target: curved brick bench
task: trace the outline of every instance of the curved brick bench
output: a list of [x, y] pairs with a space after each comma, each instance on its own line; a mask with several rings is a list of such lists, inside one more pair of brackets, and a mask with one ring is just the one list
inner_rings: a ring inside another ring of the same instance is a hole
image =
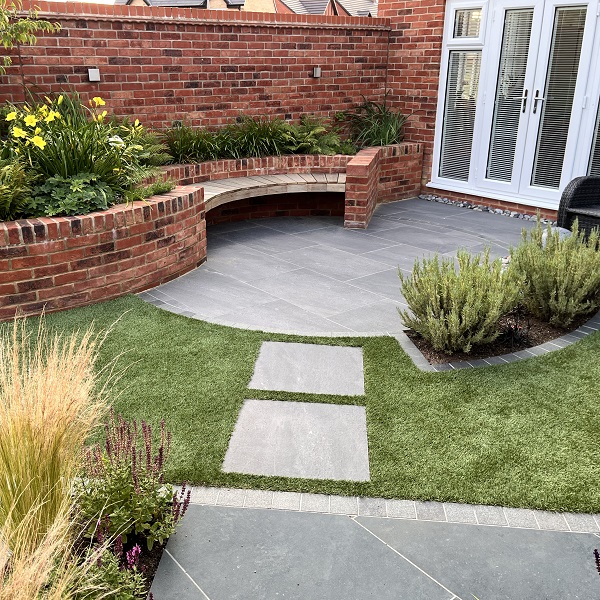
[[301, 193], [345, 193], [346, 173], [308, 173], [302, 174], [272, 175], [231, 178], [209, 182], [203, 184], [206, 212], [228, 203], [253, 197], [275, 195]]

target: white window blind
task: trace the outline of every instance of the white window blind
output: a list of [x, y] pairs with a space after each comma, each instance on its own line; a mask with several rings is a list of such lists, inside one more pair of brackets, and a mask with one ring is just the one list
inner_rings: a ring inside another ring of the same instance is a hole
[[[510, 182], [512, 177], [520, 118], [524, 107], [528, 108], [523, 99], [525, 78], [533, 19], [534, 9], [506, 10], [496, 93], [486, 175], [489, 179]], [[526, 101], [530, 103], [532, 98], [528, 97]]]
[[460, 9], [455, 12], [454, 32], [453, 35], [454, 38], [476, 38], [480, 36], [482, 9], [478, 8], [476, 9]]
[[477, 98], [479, 85], [481, 62], [481, 50], [456, 50], [449, 53], [449, 59], [442, 132], [439, 177], [468, 181], [469, 174]]
[[553, 37], [543, 98], [538, 104], [542, 104], [542, 111], [538, 133], [537, 144], [531, 181], [532, 185], [553, 188], [559, 188], [562, 173], [579, 64], [586, 17], [586, 7], [561, 7], [556, 9], [553, 32]]

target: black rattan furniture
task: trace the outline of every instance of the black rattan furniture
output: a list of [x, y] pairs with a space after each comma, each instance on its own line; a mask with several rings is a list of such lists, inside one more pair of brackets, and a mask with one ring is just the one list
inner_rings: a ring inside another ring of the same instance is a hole
[[586, 176], [576, 178], [567, 185], [562, 195], [559, 208], [557, 222], [558, 226], [563, 228], [570, 229], [575, 219], [578, 219], [579, 231], [584, 231], [589, 235], [593, 228], [600, 227], [600, 176]]

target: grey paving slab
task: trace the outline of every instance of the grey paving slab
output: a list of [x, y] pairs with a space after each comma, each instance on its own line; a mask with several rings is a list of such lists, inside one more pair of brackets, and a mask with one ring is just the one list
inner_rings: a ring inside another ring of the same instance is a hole
[[348, 327], [301, 308], [287, 301], [274, 298], [271, 302], [259, 304], [245, 308], [242, 312], [238, 310], [216, 316], [211, 319], [212, 322], [228, 325], [272, 332], [293, 333], [308, 335], [353, 335], [357, 332]]
[[316, 216], [306, 217], [298, 216], [300, 217], [287, 217], [283, 218], [279, 217], [272, 218], [258, 219], [251, 221], [258, 226], [263, 227], [290, 234], [312, 231], [329, 227], [337, 227], [341, 228], [343, 225], [343, 217]]
[[286, 261], [296, 266], [305, 268], [341, 281], [352, 280], [362, 276], [371, 275], [386, 270], [389, 266], [381, 262], [345, 251], [334, 248], [331, 248], [324, 252], [323, 246], [313, 246], [299, 250], [279, 254], [278, 258]]
[[329, 495], [319, 494], [302, 493], [300, 511], [311, 512], [330, 513], [330, 499]]
[[432, 231], [406, 226], [375, 233], [370, 235], [381, 240], [386, 240], [397, 244], [401, 243], [411, 245], [429, 251], [443, 253], [453, 252], [462, 247], [466, 248], [480, 244], [482, 240], [465, 234], [457, 233]]
[[352, 285], [370, 291], [375, 292], [392, 300], [399, 302], [403, 302], [403, 298], [400, 291], [400, 282], [397, 268], [391, 268], [373, 274], [355, 278], [346, 282]]
[[301, 498], [302, 494], [295, 492], [281, 492], [274, 492], [272, 503], [272, 508], [284, 510], [300, 510], [301, 504]]
[[472, 525], [358, 517], [357, 521], [463, 599], [476, 597], [483, 600], [591, 600], [599, 597], [598, 574], [595, 570], [592, 551], [598, 546], [598, 538], [593, 535]]
[[246, 494], [246, 490], [240, 489], [221, 489], [217, 498], [217, 503], [221, 505], [232, 506], [236, 506], [243, 507]]
[[411, 500], [386, 500], [386, 510], [388, 517], [406, 519], [416, 519], [416, 509], [415, 502]]
[[272, 508], [274, 492], [266, 490], [247, 490], [245, 496], [244, 505], [245, 507], [260, 508]]
[[535, 516], [540, 528], [540, 529], [549, 530], [568, 531], [569, 527], [565, 518], [561, 513], [556, 513], [548, 511], [536, 511]]
[[324, 317], [374, 303], [383, 299], [381, 295], [357, 287], [314, 272], [307, 269], [298, 269], [278, 276], [253, 282], [253, 287], [273, 297], [277, 297], [308, 311]]
[[335, 480], [368, 481], [370, 477], [365, 407], [314, 403], [256, 400], [245, 400], [241, 410], [223, 464], [223, 471], [262, 475]]
[[512, 508], [504, 508], [504, 513], [510, 527], [519, 527], [535, 529], [539, 529], [537, 521], [535, 517], [534, 511], [528, 509]]
[[246, 283], [274, 276], [301, 268], [296, 265], [281, 259], [281, 255], [273, 256], [239, 244], [227, 244], [219, 247], [216, 251], [211, 253], [210, 269]]
[[385, 499], [377, 498], [360, 497], [358, 501], [359, 513], [360, 516], [370, 516], [385, 517], [387, 516], [386, 509], [386, 504]]
[[362, 255], [368, 258], [383, 262], [392, 267], [401, 269], [408, 272], [412, 271], [415, 261], [424, 258], [431, 258], [435, 253], [418, 247], [407, 244], [397, 244], [387, 247], [367, 252]]
[[315, 244], [312, 240], [307, 237], [274, 230], [264, 227], [222, 233], [221, 236], [236, 244], [242, 244], [249, 247], [257, 249], [269, 254], [275, 254], [303, 248]]
[[304, 241], [306, 245], [310, 245], [309, 243], [322, 245], [336, 248], [357, 254], [360, 254], [390, 246], [395, 245], [393, 241], [383, 239], [365, 235], [360, 231], [356, 231], [335, 227], [331, 227], [303, 233], [298, 233], [297, 237]]
[[475, 509], [478, 523], [484, 525], [498, 525], [503, 526], [508, 524], [503, 508], [498, 506], [476, 505]]
[[311, 344], [275, 342], [263, 342], [248, 388], [255, 389], [324, 394], [351, 395], [364, 395], [363, 348], [330, 346]]
[[330, 315], [328, 319], [333, 322], [360, 334], [381, 333], [392, 335], [398, 334], [406, 329], [398, 313], [398, 308], [406, 309], [406, 306], [400, 301], [395, 301], [386, 299], [375, 303], [346, 311]]
[[[178, 532], [170, 538], [167, 550], [210, 600], [264, 600], [278, 598], [293, 600], [396, 600], [403, 598], [414, 600], [452, 600], [453, 594], [428, 577], [352, 520], [345, 516], [198, 506], [191, 506]], [[183, 570], [178, 577], [167, 564], [151, 588], [156, 598], [179, 598], [179, 585], [190, 587]]]
[[448, 522], [477, 524], [477, 520], [474, 507], [472, 505], [464, 504], [444, 503], [445, 512]]
[[358, 498], [356, 497], [330, 496], [330, 512], [333, 514], [358, 515]]
[[593, 515], [589, 514], [566, 513], [563, 515], [566, 520], [570, 530], [576, 532], [600, 532], [598, 525], [595, 520]]
[[417, 518], [421, 520], [436, 521], [446, 521], [446, 517], [443, 504], [439, 502], [429, 502], [417, 501], [416, 504]]
[[164, 552], [157, 570], [151, 590], [155, 598], [176, 598], [179, 600], [210, 600], [193, 579], [187, 575], [179, 563], [171, 556], [169, 552]]

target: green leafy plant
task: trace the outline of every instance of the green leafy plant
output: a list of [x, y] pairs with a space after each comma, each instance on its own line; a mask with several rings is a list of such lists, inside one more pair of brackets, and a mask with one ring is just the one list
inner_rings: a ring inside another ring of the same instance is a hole
[[[22, 3], [20, 0], [0, 0], [0, 42], [5, 49], [12, 49], [20, 45], [35, 45], [37, 41], [36, 32], [57, 33], [60, 29], [59, 23], [53, 23], [38, 18], [38, 11], [34, 10], [29, 10], [26, 16], [21, 15]], [[0, 76], [6, 72], [6, 68], [12, 64], [12, 60], [9, 56], [5, 55], [0, 66]]]
[[141, 185], [125, 193], [125, 199], [129, 202], [137, 201], [141, 200], [170, 191], [175, 187], [176, 183], [173, 179], [168, 179], [164, 181], [158, 181], [145, 185]]
[[327, 123], [322, 119], [311, 115], [302, 115], [299, 125], [290, 125], [288, 137], [289, 141], [286, 151], [293, 154], [318, 154], [331, 155], [339, 153], [341, 144], [340, 138], [337, 132], [329, 127]]
[[87, 450], [85, 474], [77, 484], [80, 511], [85, 522], [90, 524], [88, 534], [93, 537], [97, 531], [96, 523], [105, 523], [106, 535], [114, 536], [121, 535], [124, 543], [131, 534], [145, 537], [148, 550], [157, 542], [162, 545], [174, 531], [176, 525], [185, 512], [191, 496], [184, 488], [176, 495], [171, 486], [163, 483], [164, 465], [169, 455], [171, 435], [167, 433], [163, 421], [161, 425], [159, 444], [155, 454], [153, 450], [153, 435], [151, 427], [142, 421], [140, 429], [136, 422], [128, 423], [120, 415], [117, 419], [113, 412], [105, 426], [105, 446], [96, 445]]
[[89, 173], [80, 173], [70, 177], [64, 177], [60, 176], [50, 177], [42, 184], [34, 187], [31, 192], [31, 197], [27, 204], [27, 213], [42, 216], [65, 216], [83, 214], [105, 210], [114, 202], [114, 194], [110, 187], [96, 175]]
[[[101, 552], [91, 548], [87, 555], [86, 560], [94, 559], [88, 574], [89, 578], [94, 581], [99, 591], [112, 590], [111, 595], [98, 594], [99, 597], [109, 597], [113, 600], [133, 600], [139, 598], [146, 598], [147, 594], [146, 580], [144, 574], [138, 569], [137, 562], [139, 558], [139, 546], [135, 546], [127, 553], [123, 553], [122, 544], [117, 544], [117, 551], [106, 548]], [[89, 593], [83, 594], [75, 593], [72, 600], [85, 600], [90, 598]]]
[[18, 156], [12, 159], [0, 160], [0, 220], [13, 220], [23, 217], [26, 209], [30, 191], [30, 178], [23, 162]]
[[571, 236], [561, 237], [559, 232], [548, 225], [546, 231], [538, 218], [537, 226], [528, 233], [524, 231], [522, 243], [511, 251], [510, 269], [524, 279], [522, 291], [522, 301], [531, 313], [555, 326], [566, 328], [579, 316], [592, 313], [600, 309], [600, 237], [596, 229], [586, 238], [584, 233], [579, 231], [577, 222], [574, 223]]
[[503, 271], [501, 260], [490, 261], [489, 248], [482, 254], [472, 255], [463, 249], [457, 253], [458, 271], [454, 259], [434, 257], [417, 260], [410, 276], [399, 273], [402, 293], [410, 309], [399, 311], [404, 324], [415, 331], [430, 343], [435, 350], [450, 353], [458, 351], [469, 352], [474, 345], [492, 343], [500, 333], [498, 326], [500, 317], [516, 306], [519, 287], [519, 282], [513, 272]]
[[168, 129], [164, 135], [168, 151], [177, 163], [198, 162], [217, 159], [221, 156], [220, 139], [216, 133], [203, 128], [194, 128], [184, 125]]
[[336, 118], [347, 123], [353, 143], [358, 147], [381, 146], [398, 143], [402, 141], [404, 133], [404, 126], [408, 117], [399, 111], [395, 111], [389, 107], [386, 94], [381, 102], [367, 100], [363, 96], [363, 103], [353, 110], [339, 114]]
[[226, 126], [220, 131], [222, 152], [226, 157], [237, 158], [272, 156], [284, 154], [288, 146], [290, 127], [285, 121], [277, 118], [271, 120], [267, 118], [258, 117], [240, 116], [237, 122]]

